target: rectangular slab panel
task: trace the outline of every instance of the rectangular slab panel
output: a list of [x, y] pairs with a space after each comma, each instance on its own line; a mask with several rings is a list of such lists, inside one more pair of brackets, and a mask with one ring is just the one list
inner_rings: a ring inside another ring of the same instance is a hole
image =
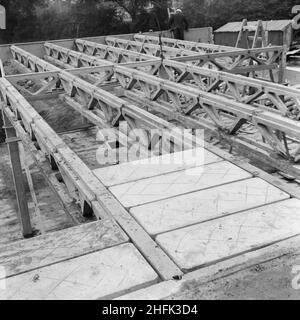
[[111, 187], [110, 190], [125, 207], [131, 207], [164, 199], [216, 186], [252, 177], [249, 173], [228, 162], [223, 161], [216, 163], [176, 172], [155, 177], [141, 180], [117, 186]]
[[290, 237], [300, 234], [300, 201], [296, 199], [290, 199], [255, 209], [228, 216], [223, 218], [185, 228], [157, 236], [157, 241], [174, 260], [185, 271], [189, 271], [210, 264], [227, 259], [246, 252], [252, 251]]
[[116, 185], [134, 181], [159, 175], [182, 170], [206, 164], [222, 161], [221, 158], [202, 148], [196, 148], [198, 149], [189, 150], [182, 152], [178, 152], [173, 154], [169, 154], [158, 157], [154, 157], [147, 159], [140, 160], [100, 169], [94, 170], [95, 175], [100, 179], [103, 184], [110, 187]]
[[68, 299], [72, 300], [83, 299], [83, 300], [94, 299], [114, 298], [122, 294], [134, 291], [155, 283], [159, 280], [157, 275], [142, 256], [132, 244], [125, 244], [119, 246], [43, 268], [7, 279], [6, 282], [6, 290], [0, 291], [0, 300], [16, 300], [20, 299], [33, 300], [39, 299], [44, 300], [64, 300]]
[[130, 211], [136, 219], [150, 235], [155, 235], [194, 224], [222, 217], [237, 212], [253, 208], [281, 200], [290, 198], [290, 196], [279, 189], [259, 178], [255, 178], [221, 186], [214, 188], [193, 193], [132, 208]]
[[104, 220], [78, 226], [26, 240], [21, 241], [5, 246], [0, 249], [0, 266], [5, 267], [7, 277], [66, 260], [115, 246], [129, 241], [128, 237], [116, 223], [110, 220]]

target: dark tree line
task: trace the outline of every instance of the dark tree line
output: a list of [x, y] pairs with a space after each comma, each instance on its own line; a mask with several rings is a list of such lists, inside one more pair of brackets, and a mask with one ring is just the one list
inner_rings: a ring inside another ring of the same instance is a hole
[[215, 29], [220, 27], [230, 21], [240, 21], [245, 18], [253, 21], [261, 19], [264, 20], [270, 20], [289, 19], [293, 18], [292, 7], [299, 4], [299, 0], [251, 0], [247, 1], [243, 0], [184, 0], [184, 10], [189, 20], [192, 27], [196, 27], [211, 26]]
[[34, 41], [50, 39], [75, 37], [76, 36], [101, 35], [107, 33], [127, 31], [127, 27], [119, 18], [114, 8], [99, 6], [99, 1], [93, 0], [79, 0], [75, 2], [58, 0], [52, 2], [47, 0], [1, 0], [0, 3], [6, 7], [7, 13], [7, 30], [0, 31], [0, 39], [1, 43], [19, 42], [26, 41]]
[[[167, 14], [168, 0], [153, 0], [154, 8], [151, 12], [144, 10], [148, 0], [111, 0], [115, 5], [108, 6], [104, 4], [104, 0], [79, 0], [75, 1], [67, 0], [0, 0], [0, 4], [4, 5], [7, 10], [7, 30], [0, 32], [0, 42], [4, 43], [45, 40], [63, 38], [68, 38], [132, 32], [164, 29], [168, 28], [168, 18]], [[184, 0], [183, 8], [191, 27], [211, 26], [217, 28], [229, 21], [239, 21], [245, 18], [250, 20], [265, 19], [288, 19], [292, 17], [291, 8], [298, 3], [298, 0], [253, 0], [249, 1], [241, 0]], [[127, 23], [123, 21], [118, 8], [120, 7], [132, 17], [132, 23]]]
[[[167, 27], [168, 18], [167, 13], [167, 6], [168, 0], [159, 0], [154, 3], [154, 8], [152, 12], [148, 12], [143, 8], [147, 1], [139, 0], [111, 1], [116, 5], [105, 5], [103, 0], [79, 0], [75, 1], [67, 0], [0, 0], [0, 4], [5, 6], [7, 13], [7, 30], [0, 30], [0, 43], [7, 43], [27, 41], [33, 41], [54, 39], [80, 37], [143, 31], [163, 29]], [[118, 6], [122, 7], [132, 18], [132, 23], [124, 22]]]

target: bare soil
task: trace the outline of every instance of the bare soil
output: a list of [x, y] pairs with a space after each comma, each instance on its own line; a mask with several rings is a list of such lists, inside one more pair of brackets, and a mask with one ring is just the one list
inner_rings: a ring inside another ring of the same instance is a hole
[[292, 273], [294, 267], [300, 265], [300, 257], [299, 252], [283, 255], [273, 260], [265, 262], [216, 280], [205, 284], [195, 281], [191, 281], [182, 288], [180, 292], [169, 298], [173, 300], [287, 300], [300, 300], [300, 290], [293, 286], [293, 281], [296, 275]]

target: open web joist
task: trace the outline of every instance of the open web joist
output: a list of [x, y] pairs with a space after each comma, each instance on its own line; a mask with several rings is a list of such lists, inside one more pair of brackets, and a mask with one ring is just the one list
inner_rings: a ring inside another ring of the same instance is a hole
[[[194, 51], [210, 53], [217, 52], [222, 52], [238, 50], [236, 48], [206, 43], [202, 43], [175, 39], [163, 37], [160, 38], [156, 36], [136, 34], [135, 36], [134, 34], [134, 40], [138, 42], [154, 44], [158, 45], [161, 42], [164, 46], [168, 46], [174, 48], [184, 49]], [[107, 40], [108, 42], [108, 38], [112, 38], [108, 36]]]
[[[135, 65], [138, 69], [148, 68], [147, 73], [134, 71], [132, 68], [115, 66], [111, 69], [110, 78], [117, 80], [122, 87], [128, 91], [137, 94], [136, 90], [140, 90], [139, 97], [147, 99], [151, 102], [157, 102], [169, 108], [167, 114], [173, 111], [188, 116], [196, 113], [201, 114], [202, 125], [212, 128], [211, 130], [220, 130], [230, 135], [237, 134], [244, 124], [251, 123], [261, 136], [261, 141], [266, 142], [272, 150], [283, 155], [287, 158], [298, 156], [299, 152], [296, 141], [293, 145], [293, 150], [289, 150], [286, 138], [291, 137], [297, 141], [299, 136], [299, 123], [294, 121], [299, 119], [299, 90], [261, 80], [244, 77], [198, 67], [170, 60], [165, 60], [161, 63], [157, 61], [148, 61], [146, 65]], [[67, 52], [73, 56], [77, 53], [52, 44], [46, 44], [47, 48], [54, 48], [56, 52]], [[92, 62], [96, 65], [100, 65], [104, 61], [97, 54]], [[151, 77], [150, 74], [160, 76], [163, 70], [164, 79]], [[56, 55], [54, 62], [60, 62], [63, 55]], [[168, 80], [186, 85], [185, 86], [173, 84]], [[80, 56], [88, 59], [88, 55], [83, 54]], [[48, 51], [49, 56], [53, 57], [53, 53]], [[202, 100], [209, 96], [211, 100]], [[270, 116], [269, 122], [265, 119]], [[289, 131], [292, 127], [295, 131]]]
[[[90, 82], [99, 86], [112, 82], [122, 87], [126, 96], [137, 102], [139, 106], [146, 105], [163, 114], [170, 119], [176, 119], [189, 128], [201, 127], [220, 133], [225, 139], [232, 137], [233, 141], [251, 145], [272, 157], [272, 151], [289, 160], [297, 160], [299, 153], [299, 122], [299, 90], [270, 82], [213, 70], [197, 66], [193, 64], [180, 62], [175, 59], [166, 59], [162, 61], [151, 56], [142, 54], [143, 60], [133, 51], [78, 39], [75, 43], [79, 52], [71, 50], [49, 43], [45, 43], [46, 54], [45, 58], [55, 64], [68, 69], [68, 73], [79, 77], [86, 76], [91, 76]], [[41, 60], [37, 62], [36, 57], [13, 46], [12, 51], [15, 59], [33, 71], [54, 70], [45, 68], [45, 61]], [[81, 105], [85, 105], [84, 114], [90, 109], [100, 109], [98, 104], [95, 108], [88, 92], [88, 85], [84, 90], [76, 90], [78, 98], [76, 102], [77, 109]], [[124, 119], [124, 115], [119, 112], [113, 120], [108, 114], [102, 114], [102, 118], [112, 125], [118, 124], [119, 119]], [[255, 142], [243, 132], [245, 127], [249, 125], [256, 138]], [[116, 57], [122, 52], [130, 59], [124, 60]], [[255, 52], [269, 50], [276, 50], [273, 48], [254, 49]], [[70, 77], [62, 74], [59, 78], [67, 78], [71, 81]], [[116, 109], [111, 106], [107, 108], [115, 113]], [[65, 97], [70, 100], [71, 90]], [[140, 120], [133, 125], [140, 126]], [[17, 76], [14, 80], [17, 86]], [[72, 98], [74, 106], [76, 99]], [[113, 56], [107, 52], [114, 52]], [[118, 63], [122, 62], [122, 68]], [[102, 113], [104, 109], [100, 107]]]
[[[256, 105], [262, 108], [264, 107], [268, 110], [276, 111], [281, 114], [298, 120], [300, 111], [299, 90], [257, 79], [249, 78], [224, 72], [203, 68], [171, 60], [159, 60], [151, 61], [151, 60], [141, 64], [137, 64], [135, 68], [146, 71], [150, 74], [155, 74], [161, 76], [164, 70], [163, 78], [176, 82], [199, 88], [204, 91], [213, 93], [224, 96], [228, 96], [240, 102]], [[112, 67], [102, 70], [109, 70], [112, 77], [113, 71], [113, 64], [106, 63], [105, 56], [99, 55], [91, 56], [87, 54], [83, 54], [49, 43], [45, 43], [46, 53], [46, 59], [63, 66], [67, 68], [76, 67], [78, 68], [86, 66], [99, 66], [107, 64]]]
[[[239, 49], [227, 47], [227, 50], [216, 50], [211, 53], [202, 52], [194, 48], [188, 47], [191, 49], [172, 47], [165, 45], [152, 44], [147, 41], [142, 42], [138, 41], [134, 41], [112, 37], [106, 37], [106, 43], [111, 46], [156, 56], [161, 56], [161, 54], [167, 59], [171, 59], [195, 65], [232, 73], [238, 73], [254, 77], [262, 77], [270, 79], [272, 81], [283, 82], [283, 73], [286, 63], [286, 49], [283, 47], [270, 47], [254, 49]], [[84, 50], [82, 40], [77, 40], [78, 48], [81, 52]], [[148, 39], [150, 36], [136, 35], [135, 38], [142, 39], [140, 38]], [[92, 46], [91, 42], [85, 42], [86, 46]], [[175, 41], [172, 38], [167, 41]], [[151, 37], [156, 39], [158, 42], [157, 37]]]
[[[232, 96], [240, 101], [257, 103], [259, 101], [261, 106], [266, 104], [284, 114], [299, 118], [299, 112], [298, 90], [288, 89], [284, 89], [280, 86], [273, 86], [267, 82], [254, 79], [245, 78], [231, 75], [227, 73], [222, 73], [215, 70], [201, 68], [176, 61], [164, 60], [163, 67], [168, 78], [177, 82], [183, 82], [188, 83], [184, 80], [191, 80], [201, 89], [210, 92], [219, 92]], [[81, 50], [86, 52], [99, 59], [94, 59], [90, 56], [66, 49], [50, 43], [45, 44], [48, 60], [67, 68], [84, 66], [101, 65], [105, 63], [108, 57], [104, 51], [97, 53], [95, 46], [103, 48], [103, 45], [95, 44], [84, 41], [85, 50], [82, 46]], [[146, 63], [142, 66], [149, 67], [146, 71], [152, 74], [156, 73], [160, 64], [159, 60], [151, 62], [151, 60]], [[82, 42], [79, 39], [76, 43]], [[130, 58], [134, 60], [135, 56]]]

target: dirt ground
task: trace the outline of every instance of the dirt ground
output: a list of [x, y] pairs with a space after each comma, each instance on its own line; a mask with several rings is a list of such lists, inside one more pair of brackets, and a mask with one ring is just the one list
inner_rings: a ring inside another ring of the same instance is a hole
[[230, 300], [283, 300], [287, 299], [292, 300], [300, 300], [300, 290], [297, 290], [292, 287], [292, 282], [293, 278], [292, 271], [293, 266], [300, 264], [300, 260], [299, 256], [290, 256], [288, 255], [266, 263], [260, 264], [252, 268], [241, 271], [227, 277], [204, 284], [199, 284], [196, 282], [191, 282], [183, 288], [180, 293], [171, 298], [175, 300]]
[[300, 283], [298, 275], [300, 274], [300, 260], [299, 241], [298, 246], [281, 253], [277, 258], [269, 260], [241, 270], [207, 283], [197, 283], [197, 281], [191, 281], [184, 286], [178, 293], [169, 298], [173, 300], [263, 300], [300, 300]]

